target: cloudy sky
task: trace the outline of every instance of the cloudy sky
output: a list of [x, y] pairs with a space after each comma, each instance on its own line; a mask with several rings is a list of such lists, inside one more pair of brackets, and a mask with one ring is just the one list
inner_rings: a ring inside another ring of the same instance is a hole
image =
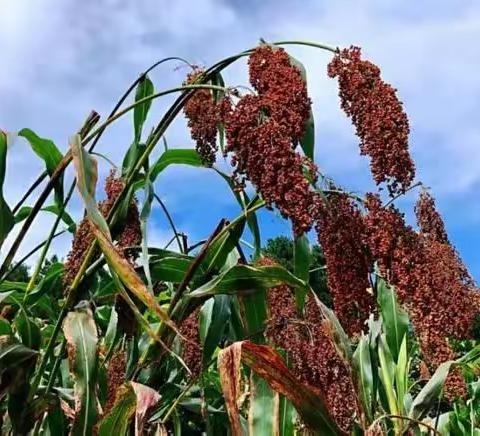
[[[366, 57], [382, 67], [383, 77], [397, 88], [411, 121], [411, 148], [418, 170], [418, 179], [432, 188], [452, 239], [476, 276], [480, 278], [480, 260], [475, 248], [480, 242], [478, 227], [480, 219], [480, 128], [478, 120], [480, 98], [480, 3], [476, 1], [425, 0], [421, 2], [394, 0], [282, 1], [224, 0], [0, 0], [0, 128], [12, 133], [28, 126], [41, 136], [53, 139], [62, 151], [66, 150], [68, 137], [76, 131], [89, 111], [95, 109], [105, 117], [118, 97], [141, 72], [155, 61], [167, 56], [181, 56], [193, 63], [207, 66], [229, 55], [256, 45], [260, 37], [272, 41], [289, 39], [319, 41], [335, 46], [360, 45]], [[366, 159], [358, 156], [358, 142], [348, 121], [338, 107], [336, 82], [326, 77], [326, 66], [330, 58], [328, 53], [309, 48], [292, 47], [288, 50], [303, 62], [307, 69], [316, 123], [316, 162], [322, 170], [348, 189], [363, 192], [372, 188]], [[178, 168], [166, 170], [156, 185], [156, 191], [165, 201], [179, 227], [194, 241], [206, 236], [222, 217], [234, 217], [239, 210], [225, 185], [209, 171]], [[12, 205], [43, 169], [23, 140], [17, 140], [10, 149], [6, 189], [7, 200]], [[127, 117], [112, 128], [99, 144], [98, 151], [108, 153], [118, 164], [132, 138], [132, 117]], [[170, 63], [151, 75], [157, 89], [165, 89], [181, 82], [187, 72], [179, 63]], [[272, 212], [262, 216], [264, 238], [289, 233], [289, 225]], [[192, 143], [184, 129], [184, 121], [180, 119], [166, 135], [171, 147], [191, 147]], [[170, 233], [160, 211], [156, 210], [150, 233], [153, 243], [160, 244], [169, 239]], [[26, 252], [44, 237], [52, 218], [45, 213], [20, 251]], [[240, 63], [225, 73], [230, 85], [245, 83], [245, 63]], [[156, 122], [171, 99], [155, 103], [146, 130]], [[410, 209], [417, 193], [412, 193], [399, 204], [411, 220]], [[56, 242], [52, 249], [64, 254], [69, 245], [68, 237]], [[83, 215], [80, 203], [76, 197], [69, 212], [76, 217]], [[108, 164], [100, 162], [102, 176], [108, 172]]]

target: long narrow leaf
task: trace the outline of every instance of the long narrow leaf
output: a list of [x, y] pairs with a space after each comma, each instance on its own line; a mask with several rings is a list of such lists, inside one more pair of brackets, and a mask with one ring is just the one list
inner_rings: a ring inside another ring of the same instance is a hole
[[[44, 161], [47, 172], [51, 177], [61, 160], [64, 157], [52, 140], [39, 137], [35, 132], [27, 128], [18, 131], [18, 135], [24, 137], [30, 144], [34, 152]], [[55, 186], [56, 200], [57, 204], [61, 204], [63, 201], [63, 175], [59, 177], [59, 178]]]
[[75, 380], [75, 417], [71, 433], [73, 435], [80, 435], [84, 436], [91, 435], [97, 414], [96, 403], [97, 402], [96, 393], [97, 353], [97, 331], [93, 316], [89, 309], [69, 313], [65, 319], [63, 325], [63, 330], [68, 346], [70, 368]]

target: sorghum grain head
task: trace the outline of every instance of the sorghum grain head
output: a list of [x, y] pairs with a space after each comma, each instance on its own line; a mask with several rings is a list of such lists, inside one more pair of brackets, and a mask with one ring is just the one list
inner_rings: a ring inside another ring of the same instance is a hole
[[365, 225], [360, 211], [354, 202], [345, 194], [333, 194], [326, 200], [322, 201], [316, 224], [318, 239], [324, 253], [326, 262], [328, 286], [333, 298], [334, 310], [341, 324], [347, 333], [351, 336], [360, 334], [365, 327], [365, 323], [374, 307], [373, 295], [366, 290], [370, 288], [368, 276], [371, 268], [371, 260], [363, 240], [365, 232]]
[[360, 146], [361, 154], [369, 156], [371, 160], [371, 169], [374, 180], [378, 184], [385, 182], [391, 195], [402, 192], [410, 186], [415, 174], [415, 168], [408, 149], [409, 123], [401, 102], [397, 99], [396, 90], [382, 80], [380, 76], [380, 69], [372, 63], [361, 59], [361, 52], [359, 47], [353, 47], [338, 52], [328, 66], [328, 75], [333, 78], [338, 76], [340, 100], [342, 108], [351, 119], [361, 141]]
[[[195, 90], [184, 106], [184, 113], [188, 121], [188, 126], [190, 130], [192, 139], [196, 142], [196, 148], [202, 159], [205, 165], [212, 165], [215, 161], [215, 155], [218, 149], [216, 139], [217, 133], [218, 113], [218, 109], [211, 90], [207, 89], [199, 89]], [[203, 70], [197, 68], [187, 76], [186, 84], [193, 84], [204, 74]]]

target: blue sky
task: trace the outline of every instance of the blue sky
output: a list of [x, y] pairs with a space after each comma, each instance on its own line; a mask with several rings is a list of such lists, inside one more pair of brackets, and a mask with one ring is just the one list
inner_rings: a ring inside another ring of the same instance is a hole
[[[329, 1], [178, 0], [174, 2], [157, 0], [0, 0], [0, 128], [12, 133], [27, 126], [42, 136], [52, 138], [62, 151], [66, 150], [68, 137], [78, 129], [87, 113], [93, 108], [105, 117], [116, 99], [136, 76], [153, 62], [166, 56], [181, 56], [194, 63], [208, 65], [224, 57], [255, 45], [260, 37], [272, 41], [286, 39], [314, 40], [336, 46], [361, 45], [366, 57], [381, 66], [384, 78], [397, 88], [411, 122], [411, 148], [417, 167], [417, 177], [432, 189], [452, 239], [476, 277], [480, 277], [480, 262], [475, 249], [480, 242], [477, 230], [480, 219], [480, 127], [478, 121], [480, 110], [480, 3], [476, 1], [431, 1], [347, 0]], [[372, 189], [367, 159], [358, 155], [358, 141], [349, 122], [339, 108], [336, 83], [325, 75], [330, 55], [313, 49], [296, 47], [288, 50], [306, 65], [316, 122], [316, 161], [320, 169], [346, 188], [360, 192]], [[192, 242], [206, 236], [222, 217], [235, 217], [238, 209], [226, 186], [212, 172], [178, 167], [166, 172], [157, 183], [156, 191], [164, 199], [180, 229], [188, 233]], [[10, 150], [6, 188], [7, 200], [13, 204], [43, 169], [23, 140], [17, 140]], [[109, 131], [99, 145], [98, 151], [109, 153], [118, 164], [132, 138], [131, 117], [126, 117]], [[177, 64], [169, 64], [152, 74], [156, 89], [165, 89], [181, 82], [187, 71]], [[262, 213], [263, 237], [289, 233], [291, 227], [274, 213]], [[171, 147], [193, 147], [183, 120], [179, 119], [166, 135]], [[169, 229], [156, 208], [149, 234], [153, 243], [161, 244], [170, 238]], [[45, 213], [20, 251], [26, 252], [44, 237], [52, 218]], [[231, 86], [247, 82], [245, 63], [239, 63], [224, 75]], [[157, 121], [170, 99], [155, 102], [146, 130]], [[411, 221], [411, 209], [416, 193], [412, 193], [399, 203]], [[55, 243], [53, 250], [65, 254], [70, 242], [65, 238]], [[77, 195], [69, 211], [77, 218], [83, 214]], [[102, 177], [108, 172], [108, 166], [100, 161]]]

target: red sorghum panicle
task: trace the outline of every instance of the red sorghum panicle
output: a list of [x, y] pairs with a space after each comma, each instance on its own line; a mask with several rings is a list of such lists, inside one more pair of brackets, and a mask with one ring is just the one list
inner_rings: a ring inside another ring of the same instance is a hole
[[72, 247], [67, 256], [64, 267], [63, 283], [64, 291], [71, 285], [83, 262], [86, 252], [94, 240], [94, 236], [91, 230], [89, 220], [85, 217], [78, 226], [72, 242]]
[[107, 400], [104, 409], [104, 416], [109, 413], [109, 412], [115, 404], [118, 388], [123, 385], [126, 379], [126, 353], [122, 350], [117, 350], [109, 360], [107, 368]]
[[249, 59], [249, 66], [250, 82], [261, 98], [262, 109], [268, 118], [276, 121], [281, 128], [294, 144], [298, 142], [304, 133], [306, 120], [309, 116], [311, 108], [311, 102], [308, 96], [306, 84], [301, 75], [300, 70], [293, 65], [287, 53], [282, 48], [273, 48], [267, 45], [262, 45], [253, 51]]
[[415, 206], [415, 212], [420, 232], [427, 237], [442, 243], [449, 243], [443, 220], [436, 208], [435, 201], [433, 197], [427, 192], [425, 191], [421, 193]]
[[443, 220], [439, 212], [437, 211], [434, 198], [426, 191], [421, 193], [415, 207], [415, 211], [418, 225], [420, 229], [420, 233], [427, 241], [432, 240], [445, 244], [450, 245], [457, 258], [457, 265], [455, 269], [461, 276], [461, 280], [473, 287], [475, 282], [461, 259], [458, 253], [450, 242], [448, 238]]
[[382, 80], [380, 76], [380, 69], [372, 63], [361, 59], [361, 50], [357, 47], [352, 47], [338, 52], [328, 66], [328, 75], [333, 78], [338, 76], [339, 86], [339, 92], [342, 108], [351, 119], [361, 141], [360, 146], [361, 154], [371, 157], [371, 169], [374, 180], [378, 184], [386, 182], [391, 195], [402, 192], [410, 186], [415, 174], [415, 168], [408, 149], [409, 123], [406, 115], [393, 87]]
[[[217, 133], [218, 113], [218, 109], [211, 90], [207, 89], [199, 89], [195, 90], [184, 106], [184, 112], [187, 119], [192, 138], [196, 143], [196, 148], [201, 157], [205, 165], [212, 165], [215, 161], [215, 155], [218, 149], [216, 139]], [[187, 76], [186, 84], [191, 84], [196, 82], [204, 73], [203, 69], [196, 68]]]
[[[266, 332], [269, 341], [285, 350], [292, 360], [293, 372], [300, 381], [325, 399], [328, 409], [339, 426], [347, 432], [351, 430], [357, 408], [355, 391], [348, 365], [337, 352], [330, 335], [327, 322], [322, 318], [314, 298], [310, 297], [307, 301], [304, 320], [299, 316], [296, 310], [294, 293], [286, 284], [269, 289], [267, 293], [267, 299], [269, 315]], [[273, 265], [276, 263], [265, 258], [258, 262], [262, 265]]]
[[306, 91], [306, 86], [298, 70], [290, 64], [288, 56], [284, 50], [261, 46], [252, 53], [249, 61], [251, 82], [258, 91], [258, 95], [247, 95], [241, 98], [234, 109], [225, 116], [225, 125], [227, 137], [227, 152], [233, 152], [232, 163], [235, 167], [235, 173], [247, 179], [253, 183], [269, 206], [276, 205], [283, 217], [288, 218], [292, 221], [294, 233], [300, 235], [311, 228], [316, 210], [316, 195], [310, 190], [310, 184], [304, 174], [304, 168], [311, 174], [314, 169], [314, 163], [305, 164], [306, 158], [295, 152], [295, 145], [303, 134], [305, 123], [309, 115], [310, 103]]
[[[455, 355], [448, 342], [449, 337], [464, 339], [470, 337], [472, 325], [478, 309], [474, 303], [476, 291], [465, 277], [464, 269], [459, 266], [458, 255], [451, 245], [428, 236], [432, 233], [416, 234], [411, 227], [406, 225], [401, 214], [394, 207], [382, 208], [378, 196], [368, 195], [367, 200], [368, 213], [365, 218], [368, 243], [382, 273], [394, 287], [401, 303], [407, 308], [416, 333], [419, 338], [422, 352], [426, 361], [434, 370], [444, 361], [453, 359]], [[449, 387], [449, 396], [460, 395], [466, 388], [461, 382], [461, 374], [452, 375]]]
[[117, 238], [117, 245], [123, 252], [124, 256], [128, 259], [131, 264], [133, 264], [136, 256], [136, 251], [130, 247], [138, 246], [141, 243], [142, 237], [138, 207], [136, 201], [132, 200], [127, 213], [125, 224], [121, 232]]
[[354, 201], [345, 194], [334, 194], [322, 202], [319, 212], [316, 226], [319, 242], [323, 250], [326, 261], [328, 286], [333, 298], [334, 310], [341, 324], [347, 333], [351, 336], [360, 334], [365, 327], [365, 323], [374, 307], [373, 295], [367, 291], [370, 287], [369, 278], [369, 273], [371, 269], [371, 260], [363, 240], [365, 228], [361, 213]]
[[202, 367], [202, 348], [200, 343], [199, 328], [199, 322], [200, 308], [197, 308], [181, 323], [179, 331], [185, 339], [182, 344], [183, 348], [182, 357], [185, 363], [192, 373], [192, 377], [197, 377], [201, 373]]

